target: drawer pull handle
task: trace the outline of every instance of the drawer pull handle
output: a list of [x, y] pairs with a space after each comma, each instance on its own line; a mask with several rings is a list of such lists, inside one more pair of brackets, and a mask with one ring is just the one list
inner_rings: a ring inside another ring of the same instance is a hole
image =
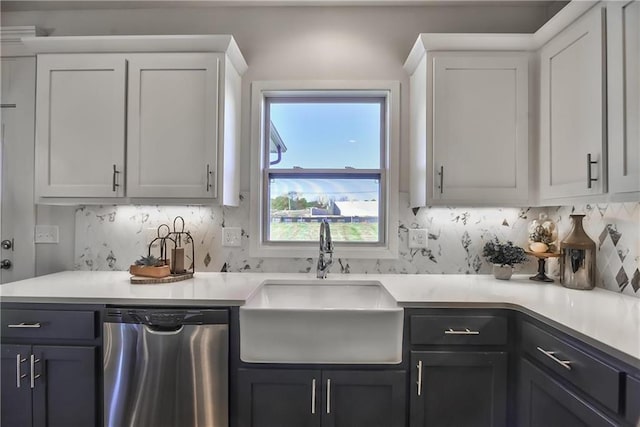
[[35, 386], [35, 379], [40, 378], [41, 374], [35, 375], [35, 363], [41, 362], [40, 361], [40, 359], [36, 359], [34, 355], [30, 355], [30, 387], [33, 389]]
[[418, 361], [417, 367], [418, 371], [417, 373], [418, 379], [416, 383], [417, 385], [417, 396], [421, 396], [422, 386], [422, 361]]
[[447, 335], [478, 335], [481, 333], [478, 331], [472, 331], [467, 328], [463, 330], [454, 330], [451, 328], [448, 329], [443, 332]]
[[327, 414], [331, 414], [331, 408], [330, 404], [331, 400], [331, 380], [329, 379], [327, 379], [327, 397], [326, 395], [327, 405], [326, 412]]
[[38, 322], [34, 323], [30, 323], [22, 322], [23, 323], [15, 324], [10, 324], [9, 323], [8, 328], [41, 328], [41, 324]]
[[552, 351], [547, 351], [541, 348], [542, 347], [537, 347], [537, 351], [538, 350], [554, 361], [562, 366], [568, 370], [572, 370], [570, 364], [572, 363], [571, 361], [561, 360], [559, 359], [555, 356], [556, 352]]
[[311, 409], [311, 413], [313, 416], [316, 412], [316, 380], [314, 377], [312, 380], [312, 394]]

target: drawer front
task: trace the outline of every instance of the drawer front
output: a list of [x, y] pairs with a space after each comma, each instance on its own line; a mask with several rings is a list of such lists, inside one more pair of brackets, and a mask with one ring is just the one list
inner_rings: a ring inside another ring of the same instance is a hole
[[557, 374], [574, 384], [577, 388], [590, 395], [615, 412], [619, 412], [619, 399], [620, 371], [612, 367], [590, 355], [572, 346], [563, 340], [527, 322], [522, 322], [522, 347], [527, 354], [552, 370]]
[[636, 425], [640, 426], [640, 379], [628, 376], [626, 384], [626, 418], [632, 425]]
[[507, 343], [507, 318], [500, 316], [484, 315], [463, 315], [459, 316], [439, 315], [412, 315], [411, 320], [411, 329], [410, 342], [414, 345], [502, 345]]
[[3, 338], [34, 338], [57, 339], [82, 339], [93, 340], [96, 336], [96, 316], [94, 311], [73, 311], [51, 310], [25, 310], [8, 309], [2, 310], [1, 323], [1, 333]]

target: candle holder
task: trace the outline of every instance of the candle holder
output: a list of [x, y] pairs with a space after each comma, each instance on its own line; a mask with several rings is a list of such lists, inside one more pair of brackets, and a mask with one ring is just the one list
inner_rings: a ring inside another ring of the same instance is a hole
[[538, 260], [538, 271], [536, 275], [529, 278], [530, 280], [551, 283], [555, 281], [548, 277], [545, 272], [546, 266], [546, 260], [549, 258], [555, 258], [560, 257], [560, 253], [541, 252], [525, 251], [529, 255], [535, 256]]

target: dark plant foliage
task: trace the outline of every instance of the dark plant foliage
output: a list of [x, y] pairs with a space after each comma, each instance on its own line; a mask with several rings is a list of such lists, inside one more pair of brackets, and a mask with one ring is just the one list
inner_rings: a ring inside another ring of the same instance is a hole
[[510, 240], [505, 243], [502, 243], [496, 238], [486, 243], [483, 249], [483, 255], [490, 263], [504, 266], [505, 265], [513, 266], [517, 264], [524, 263], [527, 259], [526, 255], [523, 248], [514, 245]]
[[149, 255], [147, 256], [141, 256], [141, 258], [135, 261], [135, 264], [139, 266], [162, 266], [164, 265], [163, 261], [157, 258], [153, 255]]

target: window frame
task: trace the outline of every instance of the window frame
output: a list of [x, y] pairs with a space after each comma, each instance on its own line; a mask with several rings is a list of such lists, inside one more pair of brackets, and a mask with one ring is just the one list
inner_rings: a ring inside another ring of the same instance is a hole
[[[346, 176], [380, 174], [380, 184], [379, 219], [378, 224], [379, 240], [375, 242], [334, 242], [334, 255], [343, 258], [397, 258], [398, 246], [397, 217], [398, 210], [399, 94], [400, 84], [395, 81], [256, 81], [251, 84], [251, 152], [250, 217], [250, 257], [278, 257], [313, 258], [318, 256], [318, 241], [268, 241], [269, 211], [269, 177], [274, 175], [293, 176], [340, 178], [339, 174]], [[267, 103], [269, 99], [306, 102], [321, 102], [325, 99], [329, 102], [355, 102], [366, 99], [378, 99], [382, 107], [380, 169], [309, 169], [269, 168], [269, 150], [265, 140], [270, 130]]]

